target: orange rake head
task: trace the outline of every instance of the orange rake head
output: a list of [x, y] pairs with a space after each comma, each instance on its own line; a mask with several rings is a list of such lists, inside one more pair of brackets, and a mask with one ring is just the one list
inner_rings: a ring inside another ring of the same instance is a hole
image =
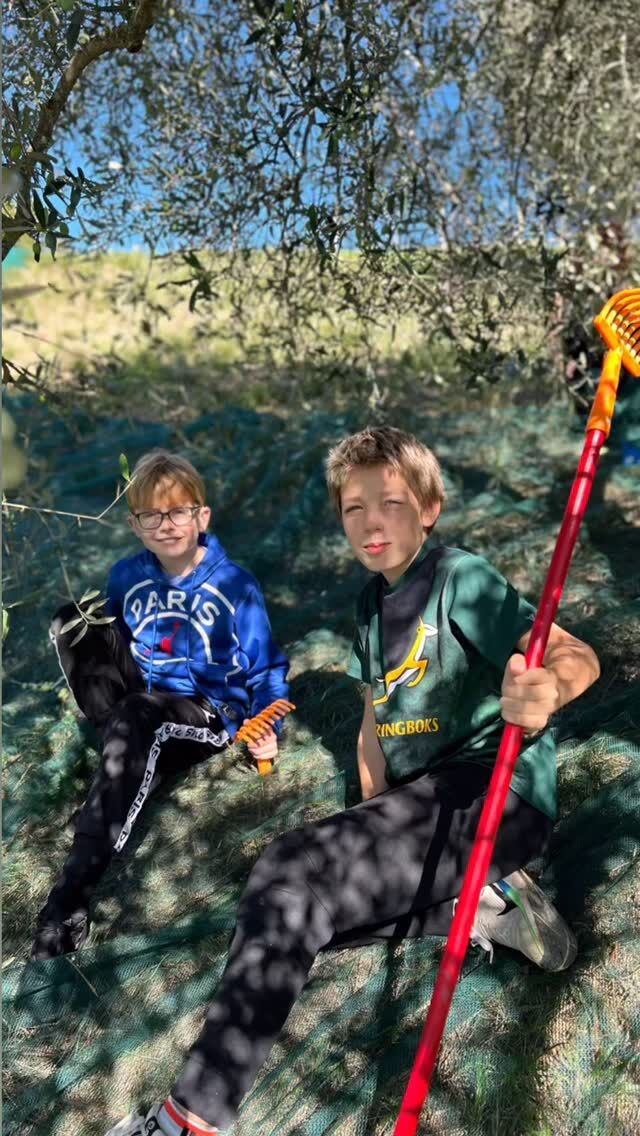
[[594, 320], [595, 326], [610, 349], [621, 351], [623, 365], [635, 377], [640, 377], [640, 288], [620, 291], [612, 297]]
[[[296, 708], [294, 704], [284, 699], [278, 699], [248, 721], [237, 731], [235, 740], [244, 742], [259, 741], [274, 723]], [[269, 760], [258, 760], [258, 769], [261, 774], [265, 775], [271, 772], [273, 763]]]
[[620, 373], [622, 364], [635, 377], [640, 377], [640, 289], [630, 289], [615, 294], [607, 303], [593, 322], [610, 349], [605, 356], [601, 377], [587, 425], [587, 434], [592, 430], [601, 430], [606, 438], [609, 434], [616, 400]]

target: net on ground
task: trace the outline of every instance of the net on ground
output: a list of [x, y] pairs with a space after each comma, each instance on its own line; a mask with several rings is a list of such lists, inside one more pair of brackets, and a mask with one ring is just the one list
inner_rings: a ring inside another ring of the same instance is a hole
[[[356, 595], [363, 581], [326, 502], [322, 462], [329, 444], [363, 423], [354, 415], [313, 415], [303, 422], [231, 408], [196, 421], [178, 434], [160, 425], [127, 421], [55, 420], [40, 404], [24, 399], [11, 405], [20, 429], [29, 431], [33, 495], [40, 505], [97, 515], [113, 497], [121, 450], [132, 464], [143, 451], [163, 444], [192, 457], [206, 478], [216, 531], [231, 556], [257, 574], [265, 591], [276, 635], [292, 659], [292, 715], [277, 773], [263, 780], [234, 752], [157, 791], [131, 841], [127, 857], [115, 863], [101, 885], [91, 946], [71, 958], [26, 964], [33, 923], [70, 842], [70, 821], [97, 760], [96, 742], [67, 697], [47, 641], [48, 617], [67, 597], [62, 561], [75, 594], [104, 585], [109, 563], [135, 549], [118, 504], [101, 525], [16, 513], [5, 526], [5, 604], [13, 604], [5, 658], [4, 769], [5, 1133], [9, 1136], [100, 1136], [121, 1114], [166, 1092], [194, 1036], [223, 966], [237, 900], [252, 863], [271, 836], [356, 801], [355, 742], [361, 710], [359, 688], [345, 676]], [[423, 1129], [437, 1136], [632, 1136], [640, 1102], [640, 939], [638, 894], [640, 839], [640, 497], [640, 467], [621, 463], [622, 446], [640, 442], [640, 428], [631, 408], [603, 459], [559, 615], [561, 624], [590, 640], [600, 655], [604, 674], [595, 688], [560, 716], [560, 817], [543, 880], [578, 933], [581, 954], [570, 972], [548, 976], [503, 951], [491, 968], [483, 955], [470, 951], [449, 1021]], [[443, 939], [324, 953], [241, 1113], [233, 1136], [380, 1136], [391, 1133], [437, 971]], [[538, 412], [523, 410], [431, 416], [404, 422], [437, 451], [443, 463], [449, 503], [438, 529], [440, 539], [489, 556], [534, 603], [539, 595], [581, 444], [561, 408], [551, 408], [542, 427]]]

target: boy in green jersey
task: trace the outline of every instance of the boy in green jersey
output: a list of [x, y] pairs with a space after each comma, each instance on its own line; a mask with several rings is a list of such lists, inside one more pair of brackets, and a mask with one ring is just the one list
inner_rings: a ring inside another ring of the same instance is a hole
[[234, 1124], [238, 1109], [306, 982], [318, 951], [375, 940], [447, 932], [465, 873], [504, 721], [523, 726], [530, 736], [518, 762], [476, 917], [472, 940], [492, 952], [494, 942], [513, 947], [545, 970], [563, 970], [575, 957], [576, 943], [564, 920], [523, 868], [544, 849], [555, 816], [555, 751], [546, 729], [550, 715], [594, 682], [600, 670], [592, 649], [554, 624], [542, 667], [526, 671], [524, 654], [534, 617], [533, 609], [486, 560], [464, 551], [435, 545], [429, 538], [445, 498], [439, 466], [431, 451], [410, 435], [386, 426], [349, 437], [331, 451], [327, 465], [328, 488], [356, 557], [375, 574], [361, 595], [350, 673], [365, 684], [364, 710], [357, 751], [363, 800], [359, 805], [274, 839], [254, 865], [241, 899], [227, 964], [203, 1029], [169, 1095], [147, 1113], [123, 1120], [108, 1136], [212, 1136]]
[[[436, 885], [442, 877], [460, 886], [505, 722], [525, 727], [524, 745], [515, 770], [487, 886], [483, 890], [472, 939], [492, 951], [492, 941], [515, 947], [545, 969], [563, 969], [575, 956], [575, 940], [557, 912], [522, 868], [544, 850], [556, 812], [556, 750], [547, 725], [550, 715], [584, 691], [599, 675], [599, 663], [591, 648], [553, 623], [542, 667], [526, 670], [524, 656], [536, 612], [486, 559], [429, 539], [445, 499], [441, 472], [434, 454], [412, 435], [391, 427], [361, 431], [333, 448], [327, 464], [329, 491], [355, 556], [375, 574], [361, 594], [349, 673], [364, 683], [364, 715], [358, 743], [359, 772], [365, 800], [393, 788], [424, 781], [439, 785], [433, 805], [433, 840], [428, 851]], [[412, 920], [424, 930], [447, 930], [453, 905], [428, 902], [424, 892]], [[446, 794], [446, 813], [438, 798]]]

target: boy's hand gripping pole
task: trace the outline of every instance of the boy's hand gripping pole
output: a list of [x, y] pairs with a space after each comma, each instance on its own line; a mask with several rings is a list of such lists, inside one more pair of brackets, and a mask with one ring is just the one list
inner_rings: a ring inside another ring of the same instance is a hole
[[[441, 1039], [468, 945], [481, 891], [485, 883], [514, 768], [520, 751], [524, 732], [523, 728], [507, 724], [504, 730], [460, 896], [453, 919], [414, 1064], [393, 1136], [416, 1136], [422, 1107], [427, 1097]], [[616, 293], [593, 322], [609, 347], [586, 430], [586, 439], [552, 558], [526, 653], [527, 668], [541, 666], [550, 630], [559, 604], [581, 522], [587, 506], [602, 445], [610, 431], [622, 362], [634, 377], [640, 377], [640, 288]]]
[[[294, 704], [284, 699], [277, 699], [263, 710], [243, 724], [237, 732], [235, 737], [235, 741], [259, 741], [262, 736], [267, 733], [274, 723], [296, 708]], [[257, 759], [258, 772], [263, 776], [270, 774], [273, 768], [273, 761], [269, 759]]]

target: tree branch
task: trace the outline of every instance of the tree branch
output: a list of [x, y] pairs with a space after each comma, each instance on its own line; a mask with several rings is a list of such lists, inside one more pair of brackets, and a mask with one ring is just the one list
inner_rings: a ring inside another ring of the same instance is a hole
[[23, 178], [23, 184], [17, 200], [15, 217], [5, 219], [2, 236], [2, 261], [20, 238], [31, 230], [34, 224], [30, 206], [30, 192], [34, 166], [41, 156], [48, 151], [54, 132], [71, 93], [86, 69], [101, 56], [120, 50], [126, 50], [134, 54], [139, 52], [142, 48], [146, 34], [154, 22], [158, 0], [139, 0], [130, 20], [105, 33], [95, 36], [82, 45], [74, 54], [62, 74], [53, 93], [41, 109], [33, 137], [31, 150], [22, 159], [20, 167]]

